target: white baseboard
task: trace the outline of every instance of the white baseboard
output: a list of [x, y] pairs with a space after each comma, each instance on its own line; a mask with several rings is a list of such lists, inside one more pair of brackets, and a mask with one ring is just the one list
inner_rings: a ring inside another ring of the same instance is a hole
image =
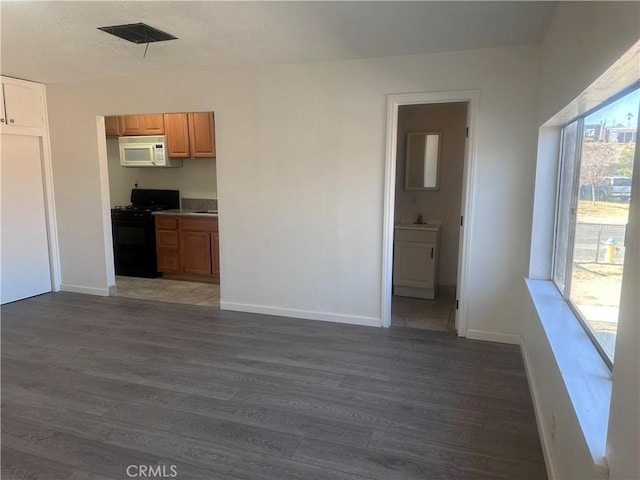
[[288, 317], [332, 322], [366, 326], [381, 327], [381, 318], [320, 312], [275, 307], [220, 301], [220, 310], [226, 310]]
[[466, 332], [466, 338], [470, 339], [486, 341], [509, 344], [520, 345], [521, 339], [520, 335], [509, 334], [468, 329]]
[[524, 339], [521, 339], [520, 345], [523, 361], [532, 399], [538, 430], [549, 480], [556, 480], [558, 477], [554, 459], [551, 448], [551, 441], [544, 426], [537, 385], [532, 370], [526, 348], [524, 343]]
[[62, 283], [61, 286], [61, 291], [101, 296], [109, 296], [109, 288], [99, 288], [73, 285]]

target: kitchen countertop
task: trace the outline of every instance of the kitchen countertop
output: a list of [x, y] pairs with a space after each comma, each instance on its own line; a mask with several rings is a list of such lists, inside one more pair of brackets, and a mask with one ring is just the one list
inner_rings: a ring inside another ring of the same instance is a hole
[[213, 218], [211, 217], [217, 218], [218, 214], [217, 210], [203, 211], [198, 210], [180, 209], [173, 209], [169, 210], [164, 210], [158, 211], [151, 213], [154, 215], [164, 215], [181, 216], [198, 217]]

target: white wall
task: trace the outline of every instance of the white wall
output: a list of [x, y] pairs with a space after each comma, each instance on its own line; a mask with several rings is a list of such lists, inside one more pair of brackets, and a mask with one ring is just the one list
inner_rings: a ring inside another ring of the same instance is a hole
[[[442, 220], [438, 272], [438, 281], [440, 285], [456, 287], [462, 187], [465, 147], [465, 130], [467, 119], [467, 104], [462, 102], [452, 103], [413, 105], [400, 106], [398, 113], [398, 143], [396, 159], [397, 165], [396, 172], [395, 223], [411, 223], [421, 214], [424, 219], [435, 218]], [[439, 169], [439, 190], [405, 190], [406, 154], [406, 140], [408, 132], [441, 132], [441, 145]]]
[[598, 2], [558, 2], [557, 9], [544, 41], [544, 57], [538, 113], [539, 124], [544, 123], [572, 101], [593, 82], [639, 39], [640, 9], [638, 2], [622, 2], [600, 1]]
[[610, 478], [621, 480], [629, 478], [640, 478], [640, 456], [637, 451], [640, 446], [640, 300], [638, 294], [640, 287], [639, 269], [640, 261], [640, 148], [636, 147], [633, 178], [633, 199], [630, 209], [625, 258], [623, 286], [621, 297], [620, 319], [616, 341], [616, 351], [607, 452], [610, 469]]
[[[636, 2], [560, 2], [543, 45], [541, 89], [538, 112], [538, 125], [556, 125], [592, 107], [615, 93], [620, 81], [629, 77], [612, 67], [639, 39], [640, 5]], [[628, 479], [640, 477], [638, 450], [640, 425], [638, 420], [639, 362], [637, 262], [637, 257], [626, 264], [622, 289], [635, 292], [624, 297], [621, 306], [618, 343], [613, 378], [613, 388], [607, 444], [607, 458], [611, 478]], [[602, 473], [596, 470], [560, 372], [535, 310], [527, 300], [524, 305], [523, 346], [527, 353], [530, 373], [538, 383], [538, 415], [542, 422], [544, 435], [549, 439], [552, 412], [556, 412], [557, 432], [562, 432], [563, 438], [558, 437], [551, 451], [559, 478], [602, 478]], [[536, 219], [530, 272], [532, 277], [541, 278], [548, 271], [550, 250], [543, 243], [548, 242], [553, 226], [554, 191], [555, 177], [556, 149], [548, 143], [559, 138], [555, 128], [541, 128], [537, 179], [539, 191], [548, 195], [536, 195]], [[630, 65], [636, 80], [638, 76], [637, 52]], [[599, 87], [585, 94], [597, 79]], [[590, 396], [588, 382], [582, 394]], [[564, 108], [573, 102], [569, 109]]]
[[120, 165], [118, 142], [118, 138], [109, 138], [106, 141], [107, 145], [110, 203], [111, 207], [119, 205], [126, 205], [130, 203], [131, 189], [138, 183], [138, 188], [159, 189], [175, 189], [180, 190], [181, 198], [202, 198], [217, 199], [216, 172], [216, 166], [215, 159], [184, 159], [182, 168], [125, 168]]
[[[222, 295], [224, 306], [379, 325], [380, 301], [386, 97], [390, 93], [479, 89], [481, 97], [477, 134], [477, 189], [469, 271], [470, 329], [502, 333], [518, 336], [521, 330], [520, 306], [525, 295], [521, 282], [527, 270], [536, 139], [535, 118], [525, 113], [534, 111], [538, 70], [538, 47], [526, 46], [507, 48], [317, 64], [278, 66], [243, 70], [171, 74], [49, 86], [50, 121], [62, 249], [63, 276], [70, 282], [105, 289], [107, 281], [103, 239], [111, 234], [99, 214], [108, 215], [108, 206], [100, 203], [101, 178], [98, 164], [95, 116], [128, 112], [189, 111], [216, 111], [217, 169], [220, 222]], [[497, 249], [495, 238], [504, 240]]]
[[[548, 335], [538, 318], [538, 314], [530, 298], [523, 305], [525, 320], [523, 335], [523, 347], [531, 389], [535, 394], [535, 405], [540, 435], [551, 480], [602, 480], [607, 478], [607, 474], [595, 466], [592, 455], [579, 422], [566, 386], [556, 360], [557, 356], [551, 348]], [[556, 428], [555, 441], [551, 437], [552, 417], [555, 412]], [[576, 362], [584, 362], [584, 358], [576, 354]], [[572, 332], [566, 332], [565, 337], [572, 338]], [[594, 368], [594, 372], [601, 373], [600, 369]], [[564, 318], [557, 318], [561, 323]], [[606, 367], [602, 366], [602, 370], [606, 371]], [[568, 375], [573, 374], [569, 370]]]

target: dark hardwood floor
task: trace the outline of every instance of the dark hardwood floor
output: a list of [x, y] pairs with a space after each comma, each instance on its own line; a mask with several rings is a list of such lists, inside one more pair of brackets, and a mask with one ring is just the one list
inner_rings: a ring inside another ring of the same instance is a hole
[[369, 479], [390, 480], [413, 479], [544, 479], [546, 474], [522, 359], [518, 347], [460, 339], [448, 333], [402, 328], [381, 329], [222, 311], [211, 308], [57, 292], [2, 306], [2, 479], [128, 479], [144, 470], [148, 478], [204, 479], [208, 480]]

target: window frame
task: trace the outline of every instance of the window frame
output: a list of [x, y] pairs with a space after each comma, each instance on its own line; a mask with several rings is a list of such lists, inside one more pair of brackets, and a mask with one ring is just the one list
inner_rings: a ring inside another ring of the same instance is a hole
[[[577, 224], [577, 212], [580, 188], [579, 182], [582, 159], [582, 148], [584, 137], [584, 122], [586, 117], [603, 108], [632, 92], [640, 89], [640, 82], [636, 82], [593, 108], [573, 118], [561, 126], [561, 133], [557, 166], [557, 177], [553, 243], [551, 269], [551, 281], [575, 316], [606, 365], [612, 371], [614, 362], [599, 341], [591, 325], [570, 298], [572, 280], [574, 249], [575, 251], [575, 235]], [[566, 138], [566, 128], [576, 122], [575, 149], [572, 160], [574, 162], [573, 177], [571, 181], [571, 196], [568, 220], [568, 240], [564, 270], [564, 289], [561, 289], [556, 280], [557, 252], [559, 227], [561, 219], [561, 197], [563, 165], [567, 160], [564, 155], [564, 150]], [[636, 149], [639, 147], [636, 139]]]

